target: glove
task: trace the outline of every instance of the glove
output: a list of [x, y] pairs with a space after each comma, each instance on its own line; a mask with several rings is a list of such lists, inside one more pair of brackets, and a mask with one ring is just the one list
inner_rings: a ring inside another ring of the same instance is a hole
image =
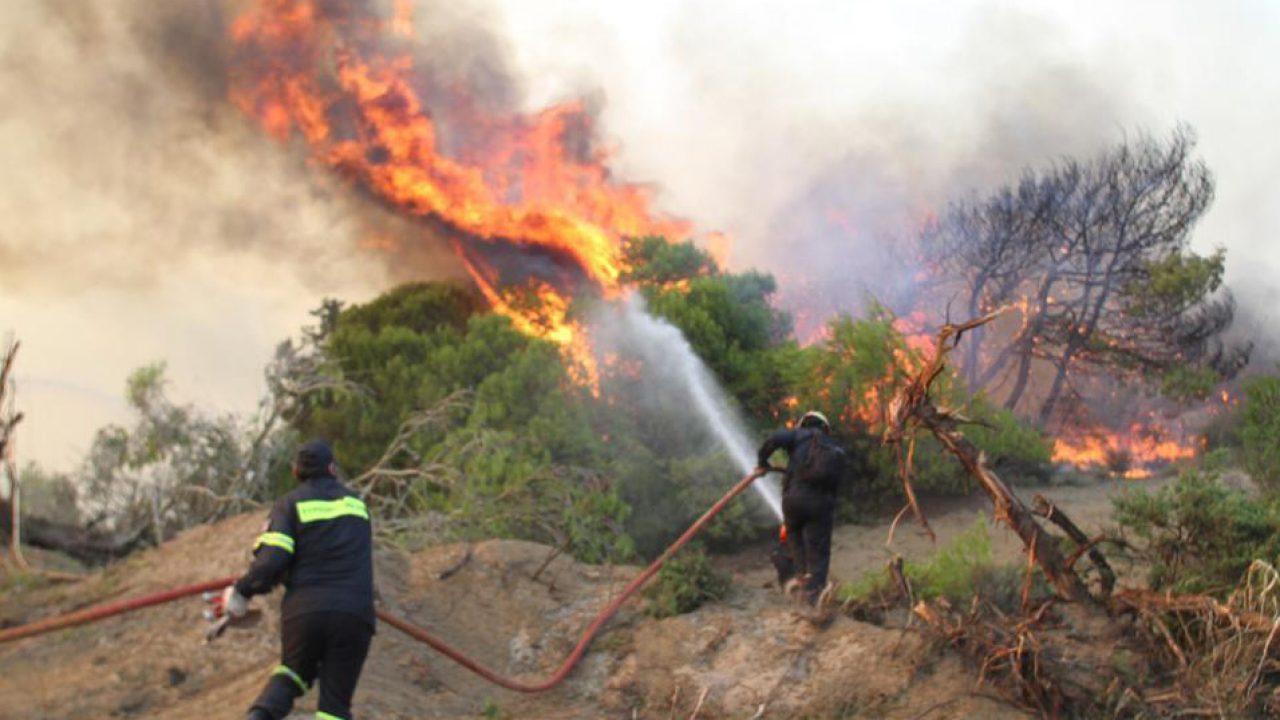
[[225, 614], [234, 620], [244, 617], [248, 609], [248, 599], [239, 593], [233, 585], [227, 587], [224, 591], [222, 598], [222, 607]]

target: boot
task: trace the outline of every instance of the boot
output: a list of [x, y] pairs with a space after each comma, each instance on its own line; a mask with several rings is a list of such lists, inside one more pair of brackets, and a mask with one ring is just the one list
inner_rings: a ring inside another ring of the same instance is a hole
[[808, 622], [818, 628], [824, 628], [828, 626], [834, 621], [836, 614], [836, 605], [834, 601], [834, 583], [829, 581], [821, 591], [802, 589], [797, 594], [797, 607], [795, 611], [798, 618]]
[[785, 582], [782, 588], [784, 596], [795, 605], [808, 604], [806, 587], [808, 582], [808, 575], [803, 573], [794, 576]]

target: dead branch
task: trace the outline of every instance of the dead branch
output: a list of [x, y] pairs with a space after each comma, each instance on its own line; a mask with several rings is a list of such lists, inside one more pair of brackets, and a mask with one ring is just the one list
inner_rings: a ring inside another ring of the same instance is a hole
[[1273, 624], [1273, 618], [1259, 613], [1234, 608], [1208, 595], [1198, 594], [1187, 594], [1183, 595], [1167, 594], [1145, 589], [1125, 589], [1115, 594], [1114, 599], [1118, 608], [1147, 614], [1164, 613], [1179, 613], [1202, 614], [1227, 624], [1269, 634]]
[[[21, 551], [21, 494], [18, 474], [10, 457], [3, 457], [4, 469], [9, 479], [10, 497], [10, 553], [12, 561], [17, 568], [24, 570], [32, 569]], [[11, 447], [7, 450], [11, 452]]]
[[936, 543], [936, 535], [928, 523], [927, 519], [919, 507], [910, 478], [914, 462], [914, 456], [916, 445], [916, 438], [912, 435], [907, 442], [905, 459], [903, 459], [900, 445], [899, 456], [899, 462], [903, 487], [907, 500], [907, 504], [896, 516], [888, 534], [886, 546], [891, 545], [896, 528], [899, 521], [908, 509], [912, 511], [917, 521], [933, 543]]
[[450, 482], [456, 480], [456, 469], [430, 461], [420, 456], [413, 448], [413, 441], [423, 434], [439, 427], [448, 421], [460, 409], [468, 406], [473, 396], [469, 390], [460, 390], [449, 395], [431, 408], [413, 413], [400, 426], [396, 435], [387, 446], [381, 457], [368, 468], [350, 481], [351, 485], [364, 496], [371, 494], [375, 488], [382, 486], [379, 496], [383, 504], [381, 512], [384, 516], [403, 515], [412, 496], [412, 486], [415, 481], [424, 480], [439, 482], [444, 479]]
[[[933, 358], [891, 399], [884, 436], [885, 444], [900, 445], [919, 429], [930, 431], [947, 450], [955, 456], [989, 496], [993, 504], [994, 518], [1014, 530], [1054, 586], [1058, 594], [1065, 599], [1075, 600], [1089, 597], [1085, 586], [1076, 574], [1069, 569], [1055, 539], [1038, 524], [1030, 511], [988, 466], [985, 456], [957, 429], [961, 418], [955, 413], [936, 406], [930, 397], [931, 386], [945, 368], [947, 356], [962, 333], [986, 324], [1011, 308], [1007, 306], [964, 323], [943, 325], [936, 339]], [[924, 526], [927, 522], [916, 506], [917, 518]], [[904, 479], [910, 476], [904, 471]]]
[[[0, 407], [4, 404], [6, 393], [10, 387], [10, 377], [20, 343], [16, 341], [11, 341], [6, 349], [2, 364], [0, 364]], [[7, 447], [7, 442], [13, 427], [22, 420], [23, 414], [12, 412], [12, 398], [9, 398], [10, 410], [6, 418], [0, 418], [0, 455]]]
[[1115, 573], [1097, 546], [1103, 538], [1091, 540], [1076, 523], [1059, 508], [1041, 495], [1036, 495], [1033, 501], [1035, 512], [1060, 527], [1078, 546], [1076, 553], [1067, 560], [1066, 567], [1071, 569], [1082, 552], [1087, 552], [1092, 562], [1099, 572], [1102, 595], [1105, 597], [1110, 595], [1114, 588], [1116, 580]]
[[916, 603], [913, 590], [904, 572], [904, 562], [901, 556], [896, 556], [888, 565], [889, 571], [894, 581], [896, 587], [902, 598], [906, 600], [909, 605], [914, 607]]
[[1174, 686], [1156, 698], [1150, 695], [1147, 702], [1174, 703], [1182, 715], [1209, 708], [1216, 717], [1273, 716], [1277, 711], [1276, 677], [1280, 672], [1280, 658], [1275, 641], [1280, 625], [1280, 572], [1264, 561], [1254, 561], [1238, 587], [1224, 602], [1211, 596], [1163, 594], [1148, 590], [1125, 590], [1112, 596], [1112, 609], [1132, 613], [1141, 620], [1155, 646], [1165, 649], [1176, 664]]
[[1037, 634], [1038, 625], [1044, 620], [1048, 604], [1026, 619], [1014, 624], [1000, 617], [993, 621], [983, 617], [976, 605], [964, 616], [957, 616], [944, 602], [928, 603], [921, 601], [912, 612], [945, 641], [978, 662], [978, 685], [988, 684], [1005, 695], [1005, 699], [1034, 711], [1042, 717], [1060, 717], [1070, 694], [1083, 695], [1077, 690], [1073, 693], [1048, 669], [1045, 658], [1046, 649]]
[[57, 551], [85, 563], [98, 564], [122, 557], [146, 544], [146, 527], [139, 528], [129, 533], [101, 533], [78, 526], [59, 523], [33, 516], [26, 516], [23, 527], [23, 540], [27, 545]]
[[689, 720], [696, 720], [709, 692], [709, 686], [704, 686], [691, 715], [690, 716]]
[[469, 542], [466, 546], [465, 551], [462, 557], [437, 575], [437, 580], [443, 581], [451, 577], [461, 570], [465, 565], [469, 563], [473, 556], [473, 550]]
[[0, 368], [0, 462], [9, 480], [9, 507], [10, 553], [12, 561], [17, 568], [30, 571], [30, 566], [21, 552], [21, 495], [19, 479], [13, 460], [13, 431], [23, 418], [23, 414], [15, 411], [11, 382], [10, 378], [20, 343], [16, 341], [10, 341]]

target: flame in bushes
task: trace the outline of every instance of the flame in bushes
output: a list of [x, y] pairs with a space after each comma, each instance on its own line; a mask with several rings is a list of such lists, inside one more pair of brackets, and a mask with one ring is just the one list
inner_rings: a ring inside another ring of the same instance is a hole
[[[454, 244], [467, 269], [495, 310], [511, 318], [522, 331], [557, 342], [581, 362], [590, 360], [582, 330], [568, 318], [569, 298], [581, 289], [566, 280], [532, 282], [530, 288], [542, 304], [515, 304], [485, 259], [485, 244], [511, 244], [569, 262], [604, 297], [616, 295], [625, 266], [621, 238], [642, 235], [682, 236], [690, 230], [686, 222], [656, 217], [648, 190], [642, 186], [612, 182], [606, 152], [590, 147], [592, 118], [580, 102], [565, 102], [532, 115], [499, 115], [479, 110], [463, 88], [446, 108], [427, 108], [420, 92], [411, 54], [384, 48], [406, 47], [413, 34], [412, 3], [396, 0], [392, 18], [379, 18], [361, 2], [335, 3], [316, 0], [257, 0], [231, 26], [236, 53], [231, 100], [282, 142], [301, 137], [314, 164], [334, 170], [405, 215], [439, 220], [463, 238]], [[437, 117], [448, 117], [465, 132], [446, 155]]]
[[1052, 458], [1055, 462], [1071, 465], [1081, 469], [1104, 469], [1114, 474], [1133, 479], [1150, 477], [1154, 468], [1179, 461], [1193, 459], [1198, 453], [1196, 444], [1172, 439], [1169, 434], [1152, 425], [1134, 423], [1125, 435], [1104, 430], [1077, 433], [1055, 439]]

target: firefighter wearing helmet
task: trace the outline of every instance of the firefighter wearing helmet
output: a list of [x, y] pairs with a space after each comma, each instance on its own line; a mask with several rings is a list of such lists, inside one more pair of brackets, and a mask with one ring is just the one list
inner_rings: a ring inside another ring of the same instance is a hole
[[246, 614], [248, 598], [268, 592], [282, 582], [286, 588], [281, 607], [282, 659], [249, 712], [249, 720], [281, 720], [290, 714], [295, 699], [319, 681], [318, 720], [352, 720], [350, 704], [375, 630], [371, 523], [366, 503], [338, 480], [332, 448], [324, 441], [314, 439], [298, 448], [292, 470], [299, 487], [275, 501], [267, 524], [254, 546], [254, 559], [247, 573], [225, 591], [223, 608], [232, 619]]
[[847, 455], [830, 436], [831, 426], [825, 415], [817, 411], [808, 411], [802, 416], [795, 429], [781, 430], [768, 437], [758, 450], [758, 465], [766, 466], [771, 455], [778, 450], [786, 451], [788, 461], [783, 483], [782, 504], [786, 542], [801, 586], [802, 598], [812, 605], [827, 587], [837, 488], [847, 469]]

